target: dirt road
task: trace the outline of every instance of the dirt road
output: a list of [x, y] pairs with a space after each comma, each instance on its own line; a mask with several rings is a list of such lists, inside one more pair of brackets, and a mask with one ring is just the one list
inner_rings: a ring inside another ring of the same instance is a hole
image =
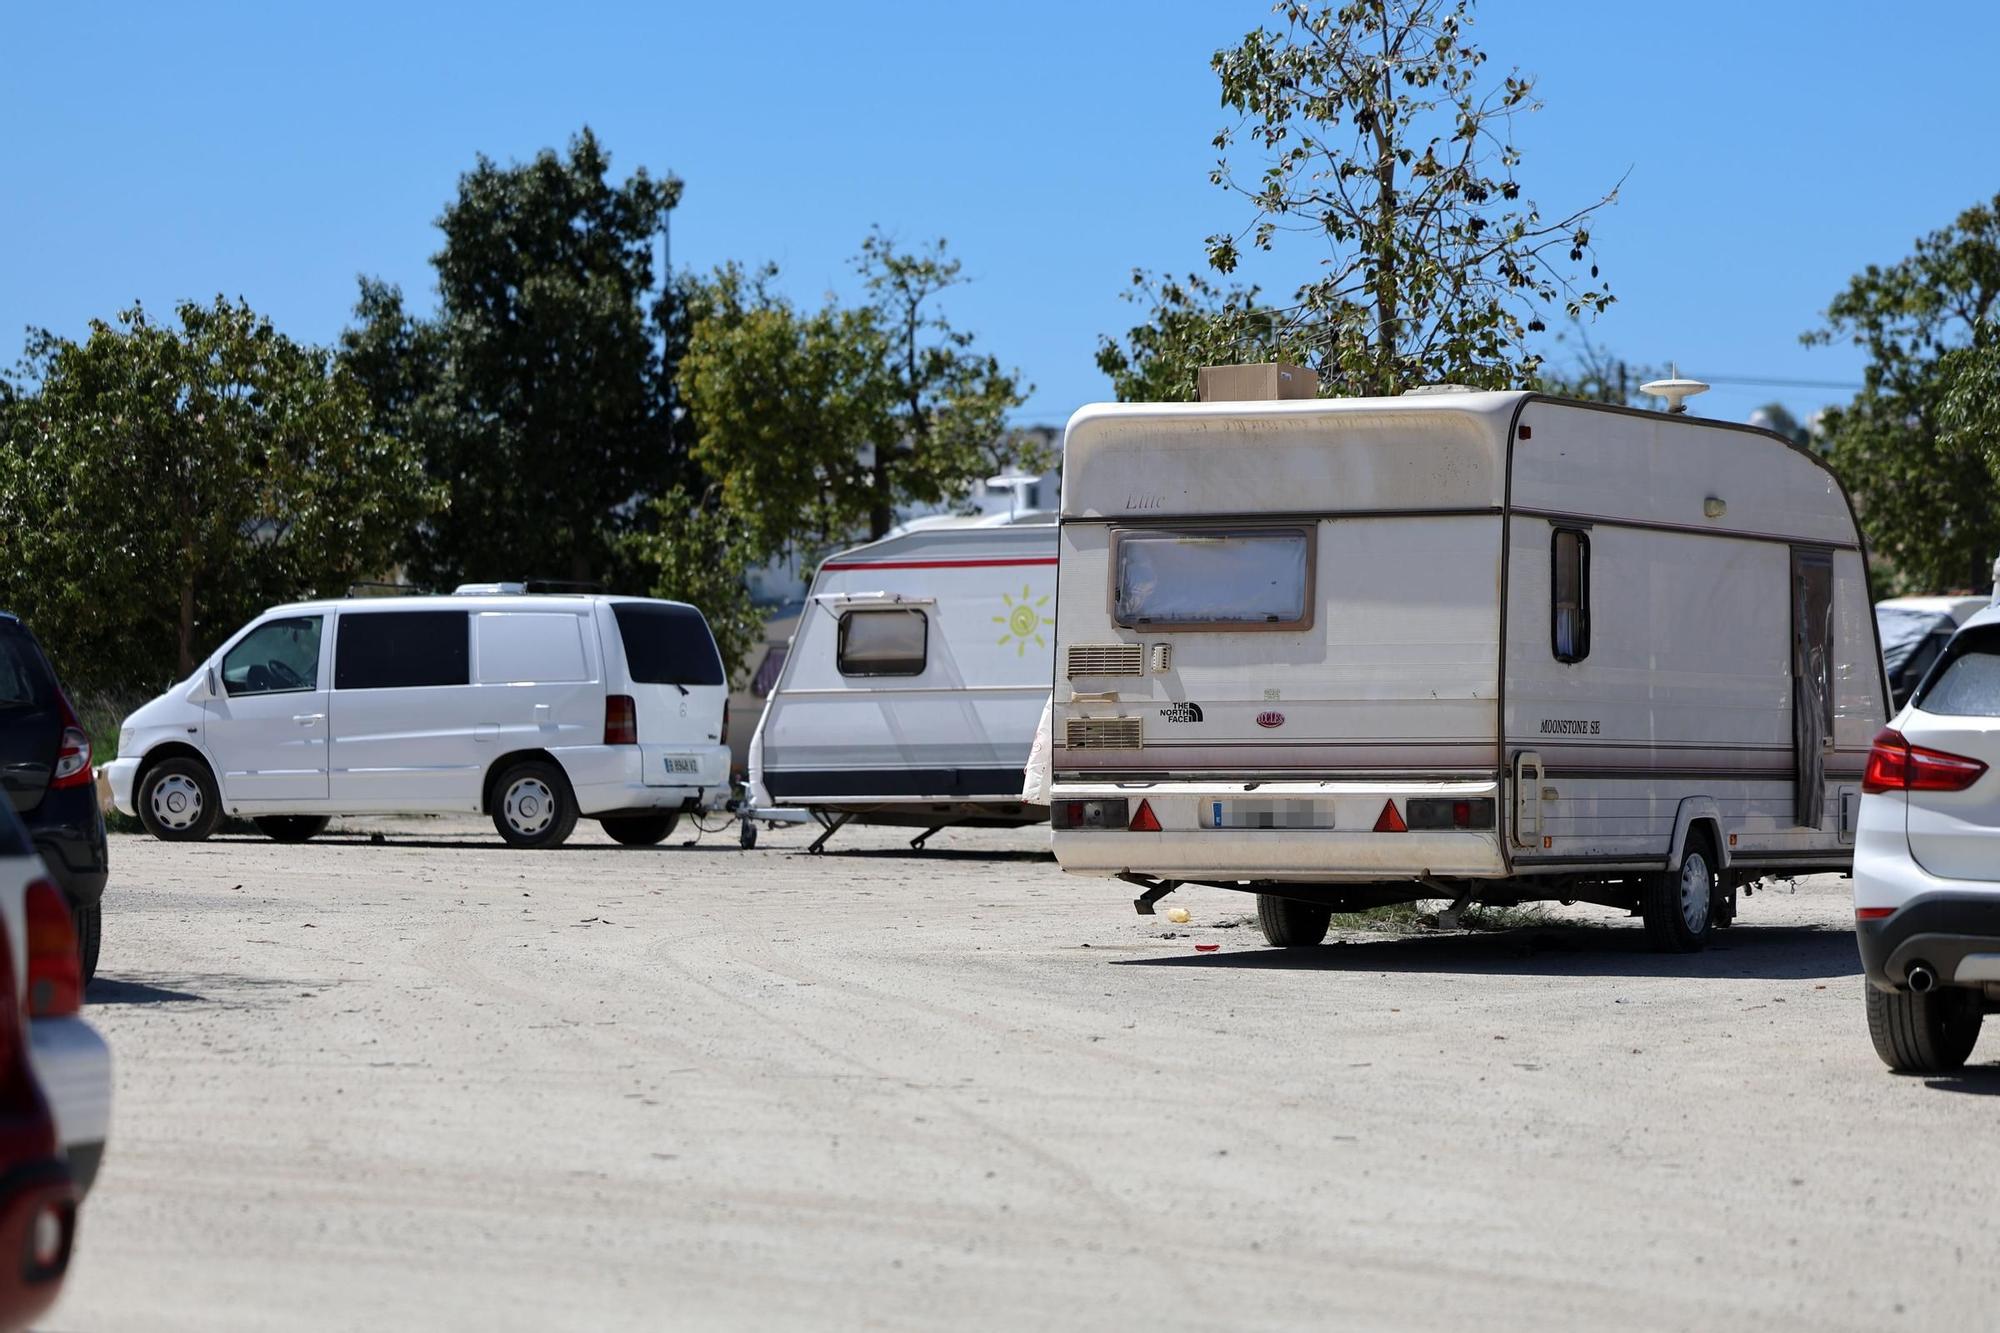
[[386, 845], [348, 829], [302, 848], [234, 838], [188, 847], [117, 838], [101, 976], [89, 999], [119, 1063], [114, 1135], [53, 1329], [490, 1328], [1029, 1329], [1401, 1327], [1877, 1329], [1990, 1323], [2000, 1237], [1987, 1215], [2000, 1187], [2000, 1033], [1990, 1034], [1966, 1076], [1926, 1081], [1887, 1076], [1867, 1045], [1843, 880], [1755, 896], [1720, 946], [1697, 958], [1658, 957], [1615, 915], [1578, 909], [1579, 927], [1349, 942], [1299, 954], [1265, 950], [1237, 894], [1182, 890], [1192, 925], [1134, 916], [1122, 885], [1063, 877], [1028, 833], [943, 835], [918, 856], [893, 832], [845, 831], [828, 856], [804, 857], [796, 831], [742, 854], [730, 833], [688, 848], [616, 849], [590, 828], [561, 853], [517, 853], [471, 822], [386, 824]]

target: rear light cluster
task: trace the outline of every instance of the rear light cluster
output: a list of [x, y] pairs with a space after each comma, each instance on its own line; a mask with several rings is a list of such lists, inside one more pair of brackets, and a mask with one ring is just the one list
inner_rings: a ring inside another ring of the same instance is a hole
[[80, 1010], [83, 987], [77, 939], [69, 906], [60, 890], [48, 879], [36, 879], [28, 885], [25, 896], [28, 1013], [33, 1019], [75, 1015]]
[[[1489, 830], [1495, 828], [1496, 804], [1494, 798], [1414, 798], [1407, 800], [1407, 819], [1393, 798], [1386, 800], [1372, 830], [1379, 833], [1448, 830]], [[1141, 800], [1135, 811], [1125, 798], [1059, 801], [1051, 807], [1051, 823], [1055, 829], [1084, 829], [1159, 832], [1163, 829], [1148, 800]]]
[[1496, 804], [1494, 798], [1411, 798], [1405, 803], [1408, 829], [1421, 831], [1444, 830], [1489, 830], [1495, 827]]
[[1893, 791], [1963, 791], [1982, 777], [1989, 766], [1978, 760], [1913, 745], [1899, 732], [1892, 728], [1884, 728], [1874, 738], [1863, 776], [1862, 789], [1865, 793], [1881, 793]]
[[90, 740], [68, 699], [60, 690], [56, 696], [63, 728], [50, 786], [56, 790], [88, 785], [92, 780]]
[[1111, 829], [1124, 830], [1129, 827], [1131, 818], [1130, 804], [1125, 798], [1057, 801], [1051, 808], [1051, 824], [1056, 829]]
[[603, 744], [608, 745], [634, 745], [638, 743], [636, 720], [636, 708], [634, 698], [628, 695], [614, 694], [606, 696]]

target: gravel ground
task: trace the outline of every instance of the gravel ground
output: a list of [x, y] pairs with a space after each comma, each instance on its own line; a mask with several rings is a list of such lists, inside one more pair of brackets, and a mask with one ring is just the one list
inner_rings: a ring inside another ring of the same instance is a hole
[[1880, 1069], [1866, 1038], [1844, 880], [1757, 894], [1719, 946], [1695, 958], [1649, 955], [1631, 922], [1578, 908], [1559, 925], [1492, 934], [1357, 938], [1302, 953], [1265, 950], [1240, 895], [1183, 889], [1191, 925], [1133, 915], [1124, 885], [1062, 876], [1037, 830], [946, 834], [913, 855], [895, 830], [848, 830], [819, 858], [792, 829], [743, 854], [730, 832], [657, 849], [617, 849], [587, 824], [563, 852], [512, 852], [472, 821], [354, 822], [303, 848], [229, 837], [189, 847], [118, 837], [101, 972], [88, 998], [118, 1061], [114, 1134], [53, 1329], [469, 1328], [1162, 1328], [1451, 1327], [1783, 1329], [1984, 1326], [2000, 1243], [1978, 1218], [2000, 1190], [1998, 1035], [1962, 1077], [1899, 1080]]

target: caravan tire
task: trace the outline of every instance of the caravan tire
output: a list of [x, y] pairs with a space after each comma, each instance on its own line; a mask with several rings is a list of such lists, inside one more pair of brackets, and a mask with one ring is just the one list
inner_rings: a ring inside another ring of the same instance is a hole
[[1705, 830], [1697, 829], [1688, 833], [1679, 868], [1650, 876], [1642, 893], [1641, 911], [1648, 940], [1653, 949], [1664, 952], [1694, 952], [1706, 947], [1716, 923], [1717, 880], [1713, 845]]
[[670, 835], [678, 824], [679, 813], [668, 813], [663, 815], [615, 817], [599, 820], [605, 832], [615, 842], [628, 846], [645, 846], [658, 844]]
[[1945, 1073], [1961, 1068], [1970, 1056], [1981, 1029], [1983, 996], [1977, 990], [1959, 987], [1943, 987], [1924, 994], [1880, 991], [1864, 979], [1867, 1021], [1871, 1039], [1879, 1057], [1888, 1068], [1898, 1073]]
[[498, 834], [511, 846], [526, 848], [553, 848], [565, 843], [579, 818], [576, 801], [565, 774], [558, 766], [544, 761], [534, 760], [514, 764], [502, 773], [494, 785], [491, 814]]
[[305, 842], [325, 831], [331, 820], [327, 817], [297, 816], [266, 816], [253, 818], [253, 822], [259, 831], [276, 842], [292, 844]]
[[1257, 897], [1257, 917], [1260, 928], [1268, 944], [1282, 948], [1315, 946], [1323, 942], [1329, 928], [1332, 908], [1273, 895], [1259, 893]]

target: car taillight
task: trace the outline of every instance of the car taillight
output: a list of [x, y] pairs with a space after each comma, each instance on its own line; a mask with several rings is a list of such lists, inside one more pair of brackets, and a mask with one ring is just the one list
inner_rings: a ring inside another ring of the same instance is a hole
[[1884, 728], [1874, 738], [1863, 775], [1862, 790], [1866, 793], [1897, 791], [1961, 791], [1969, 787], [1988, 770], [1983, 761], [1910, 744], [1901, 733], [1892, 728]]
[[638, 743], [636, 720], [636, 708], [634, 698], [626, 695], [607, 695], [605, 707], [604, 745], [629, 745]]
[[50, 787], [60, 789], [86, 785], [92, 781], [90, 740], [66, 696], [58, 689], [56, 697], [63, 728]]
[[74, 1015], [81, 1007], [82, 983], [79, 951], [70, 909], [61, 891], [48, 879], [36, 879], [28, 885], [25, 896], [28, 1013], [33, 1019]]

